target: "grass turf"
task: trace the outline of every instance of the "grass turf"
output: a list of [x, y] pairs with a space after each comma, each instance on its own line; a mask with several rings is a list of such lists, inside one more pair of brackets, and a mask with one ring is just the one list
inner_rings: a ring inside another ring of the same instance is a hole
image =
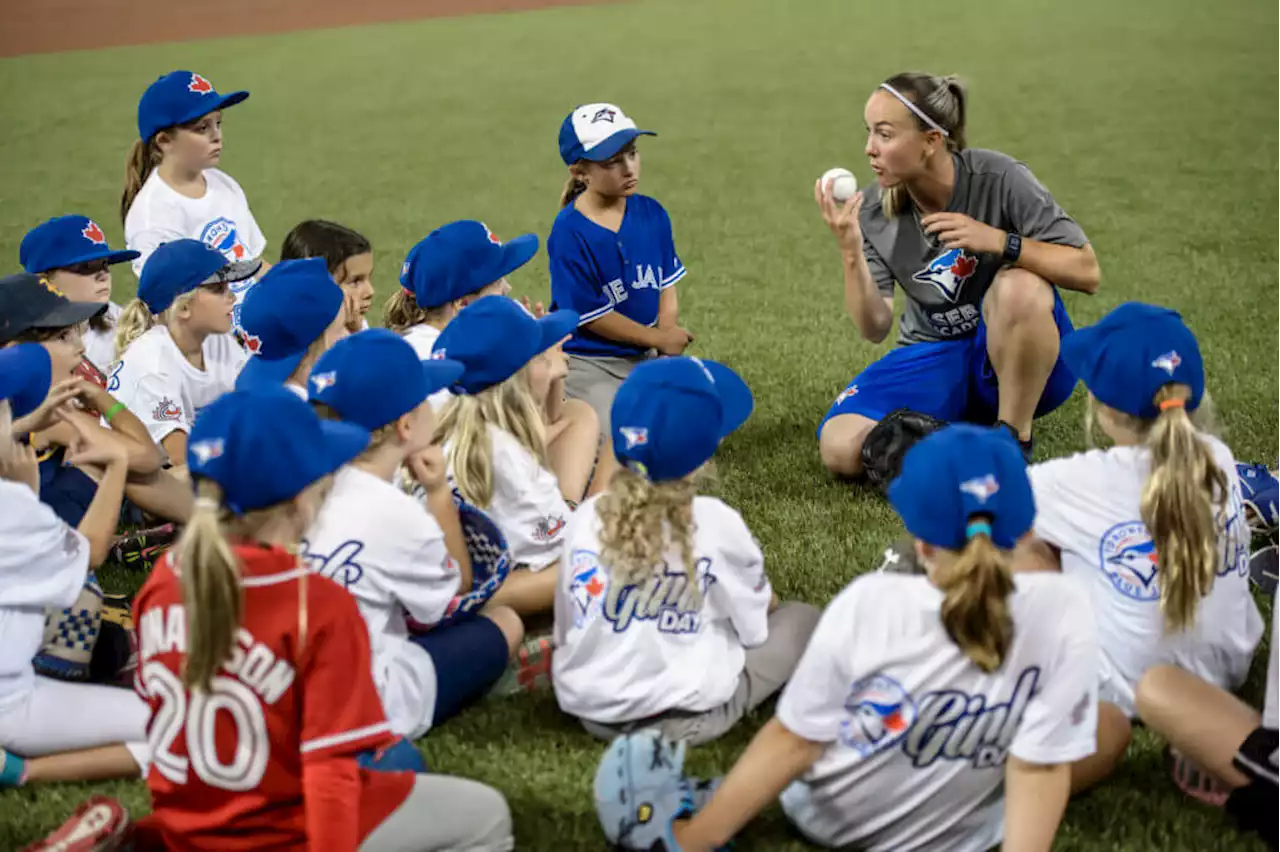
[[[726, 361], [742, 372], [757, 393], [758, 411], [719, 457], [723, 495], [743, 511], [765, 552], [780, 593], [823, 604], [872, 560], [896, 531], [891, 511], [878, 499], [828, 480], [816, 457], [814, 427], [831, 400], [857, 370], [887, 349], [861, 342], [841, 312], [839, 259], [809, 197], [814, 177], [837, 163], [869, 176], [862, 157], [862, 101], [875, 82], [904, 67], [963, 73], [971, 83], [969, 141], [1023, 158], [1090, 234], [1105, 273], [1099, 296], [1066, 296], [1076, 323], [1091, 321], [1119, 302], [1137, 298], [1175, 306], [1198, 332], [1228, 440], [1240, 458], [1273, 460], [1277, 449], [1276, 124], [1275, 7], [1243, 0], [1057, 4], [1000, 0], [963, 8], [936, 0], [897, 5], [828, 0], [784, 5], [762, 0], [630, 4], [0, 60], [0, 252], [14, 269], [21, 234], [43, 218], [76, 210], [98, 218], [116, 246], [123, 236], [114, 211], [138, 93], [158, 74], [177, 66], [197, 69], [225, 88], [250, 88], [254, 98], [227, 114], [225, 168], [242, 182], [275, 254], [287, 229], [305, 217], [331, 217], [364, 231], [375, 243], [380, 295], [390, 295], [404, 251], [434, 226], [455, 218], [482, 217], [501, 235], [548, 231], [564, 174], [552, 142], [562, 115], [579, 102], [612, 99], [661, 137], [644, 143], [644, 190], [668, 206], [690, 275], [681, 286], [681, 316], [698, 337], [693, 352]], [[482, 705], [430, 735], [422, 744], [434, 769], [473, 777], [499, 787], [511, 801], [521, 850], [597, 849], [602, 845], [591, 805], [590, 778], [601, 748], [543, 697]], [[1255, 848], [1217, 813], [1178, 796], [1161, 768], [1159, 742], [1140, 731], [1122, 769], [1108, 786], [1071, 804], [1056, 847], [1067, 850], [1190, 850]], [[141, 783], [51, 786], [0, 793], [0, 848], [11, 849], [50, 830], [92, 789], [121, 796], [136, 814], [147, 808]], [[1037, 428], [1041, 457], [1082, 448], [1080, 394]], [[727, 768], [765, 716], [760, 713], [722, 743], [695, 750], [692, 769], [707, 775]], [[743, 833], [742, 850], [803, 850], [774, 808]], [[544, 255], [511, 279], [518, 294], [547, 295]], [[124, 270], [114, 278], [117, 301], [128, 299], [134, 279]]]

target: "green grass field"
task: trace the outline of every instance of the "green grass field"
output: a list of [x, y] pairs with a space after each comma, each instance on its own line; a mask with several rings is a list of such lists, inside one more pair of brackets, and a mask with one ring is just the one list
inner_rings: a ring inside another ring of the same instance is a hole
[[[379, 290], [390, 295], [403, 253], [433, 227], [456, 218], [484, 218], [499, 235], [549, 231], [564, 174], [554, 142], [560, 120], [576, 103], [612, 99], [661, 137], [644, 143], [643, 189], [668, 206], [689, 275], [681, 287], [681, 316], [698, 338], [692, 352], [725, 361], [741, 371], [756, 392], [757, 412], [719, 457], [723, 497], [743, 511], [766, 553], [780, 593], [823, 604], [872, 561], [897, 529], [885, 503], [827, 479], [817, 459], [814, 429], [831, 400], [855, 372], [887, 349], [862, 342], [842, 313], [839, 258], [811, 200], [812, 180], [828, 167], [846, 164], [866, 180], [861, 109], [874, 83], [908, 67], [966, 75], [971, 87], [969, 142], [1024, 158], [1091, 236], [1104, 270], [1100, 295], [1066, 297], [1078, 325], [1131, 298], [1173, 305], [1198, 333], [1227, 439], [1241, 459], [1274, 460], [1277, 452], [1277, 326], [1276, 5], [1246, 0], [1109, 2], [868, 3], [851, 0], [709, 0], [639, 3], [0, 60], [0, 256], [16, 271], [18, 242], [28, 228], [49, 216], [78, 210], [99, 219], [115, 246], [124, 240], [115, 211], [139, 93], [159, 73], [177, 67], [198, 69], [225, 90], [248, 87], [254, 98], [227, 114], [225, 168], [242, 182], [275, 256], [284, 233], [301, 218], [331, 217], [364, 231], [375, 242]], [[603, 847], [591, 804], [590, 778], [601, 748], [544, 697], [484, 704], [432, 734], [422, 745], [434, 769], [476, 778], [500, 788], [512, 803], [520, 850], [589, 850]], [[1071, 805], [1056, 848], [1067, 850], [1256, 849], [1216, 812], [1181, 798], [1162, 771], [1158, 741], [1141, 731], [1115, 780]], [[14, 849], [55, 826], [93, 788], [121, 797], [136, 814], [148, 807], [142, 783], [57, 786], [0, 793], [0, 849]], [[1083, 448], [1080, 394], [1038, 427], [1041, 458]], [[764, 717], [761, 713], [723, 742], [694, 752], [691, 768], [706, 775], [726, 769]], [[741, 850], [801, 850], [774, 808], [743, 833]], [[511, 279], [518, 294], [548, 295], [545, 257]], [[117, 301], [129, 299], [134, 278], [121, 270], [114, 281]]]

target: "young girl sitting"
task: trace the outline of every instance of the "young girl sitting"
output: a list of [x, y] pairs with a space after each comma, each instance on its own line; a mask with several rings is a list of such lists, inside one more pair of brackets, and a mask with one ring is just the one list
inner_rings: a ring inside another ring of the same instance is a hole
[[1233, 454], [1222, 441], [1198, 429], [1192, 418], [1205, 396], [1205, 377], [1197, 340], [1174, 310], [1130, 302], [1115, 309], [1095, 325], [1064, 337], [1061, 357], [1089, 390], [1091, 412], [1115, 446], [1038, 464], [1029, 470], [1037, 503], [1036, 534], [1061, 553], [1062, 571], [1087, 584], [1101, 642], [1099, 696], [1104, 703], [1099, 753], [1105, 752], [1108, 723], [1114, 730], [1136, 715], [1134, 692], [1143, 673], [1157, 664], [1175, 664], [1219, 688], [1234, 689], [1244, 681], [1264, 626], [1250, 591], [1248, 575], [1249, 535]]
[[66, 682], [37, 675], [31, 663], [45, 636], [45, 610], [66, 608], [76, 600], [90, 572], [104, 561], [115, 535], [128, 467], [123, 446], [87, 429], [77, 432], [78, 449], [70, 457], [71, 463], [99, 465], [104, 472], [77, 527], [70, 527], [39, 499], [39, 471], [34, 448], [18, 440], [21, 433], [43, 427], [49, 419], [60, 418], [60, 398], [48, 394], [52, 372], [51, 354], [40, 344], [28, 343], [0, 349], [0, 648], [5, 649], [0, 664], [0, 788], [42, 781], [89, 780], [137, 775], [148, 763], [147, 706], [132, 691], [106, 686]]
[[52, 286], [64, 293], [71, 302], [106, 304], [106, 311], [91, 317], [82, 333], [86, 357], [104, 379], [115, 359], [114, 332], [122, 307], [110, 301], [112, 285], [110, 266], [137, 259], [139, 252], [126, 250], [113, 250], [108, 246], [105, 234], [97, 223], [82, 215], [65, 215], [47, 221], [35, 227], [24, 236], [20, 248], [20, 262], [28, 273], [45, 275]]
[[323, 259], [330, 274], [343, 290], [346, 298], [346, 330], [353, 334], [369, 327], [366, 317], [371, 307], [375, 291], [372, 281], [373, 261], [372, 247], [368, 239], [359, 233], [338, 223], [322, 220], [307, 220], [298, 225], [286, 235], [281, 248], [281, 261], [318, 257]]
[[[312, 373], [310, 399], [323, 417], [358, 425], [373, 433], [370, 447], [335, 475], [333, 487], [303, 540], [303, 554], [311, 569], [341, 584], [354, 596], [368, 627], [374, 655], [374, 677], [394, 732], [417, 739], [484, 694], [504, 672], [509, 658], [523, 639], [523, 624], [509, 608], [489, 606], [477, 616], [449, 622], [419, 635], [408, 635], [406, 615], [425, 625], [443, 621], [460, 590], [471, 590], [470, 559], [439, 446], [433, 443], [434, 416], [427, 400], [429, 394], [459, 379], [463, 366], [450, 360], [420, 360], [409, 344], [388, 329], [369, 329], [344, 339], [319, 358]], [[403, 465], [426, 491], [426, 508], [392, 483]]]
[[687, 822], [658, 798], [646, 824], [619, 813], [617, 780], [598, 774], [597, 795], [605, 825], [616, 825], [632, 850], [664, 837], [670, 852], [707, 852], [724, 844], [780, 793], [783, 810], [802, 835], [823, 847], [889, 852], [984, 850], [1002, 843], [1003, 850], [1049, 850], [1069, 797], [1070, 764], [1094, 751], [1097, 641], [1084, 592], [1058, 572], [1011, 573], [1011, 550], [1030, 532], [1036, 509], [1019, 447], [1006, 431], [955, 424], [928, 436], [908, 451], [888, 497], [914, 540], [914, 550], [926, 574], [874, 573], [858, 577], [828, 606], [770, 721], [761, 729], [706, 805]]
[[443, 441], [449, 474], [464, 499], [488, 513], [506, 538], [516, 567], [491, 601], [496, 605], [508, 605], [523, 616], [551, 610], [566, 526], [571, 510], [548, 464], [544, 425], [537, 400], [544, 397], [551, 378], [552, 363], [548, 353], [576, 326], [577, 315], [563, 310], [536, 320], [516, 302], [501, 296], [487, 296], [464, 308], [435, 341], [431, 357], [460, 361], [466, 370], [453, 389], [458, 395], [443, 408], [436, 434]]
[[808, 603], [779, 604], [765, 573], [763, 555], [740, 515], [717, 498], [697, 495], [697, 474], [712, 457], [721, 441], [745, 421], [754, 407], [751, 392], [739, 376], [720, 364], [680, 356], [638, 366], [626, 379], [612, 402], [613, 447], [620, 465], [607, 491], [582, 504], [566, 530], [567, 564], [556, 589], [553, 683], [561, 709], [579, 718], [590, 733], [605, 739], [636, 727], [660, 727], [665, 737], [699, 743], [715, 739], [781, 688], [794, 671], [820, 615]]
[[143, 271], [136, 298], [124, 310], [118, 324], [116, 344], [117, 359], [107, 387], [144, 421], [149, 433], [175, 467], [180, 469], [186, 456], [187, 437], [202, 409], [231, 388], [247, 357], [229, 333], [234, 299], [226, 276], [234, 271], [221, 253], [197, 240], [181, 239], [157, 247]]

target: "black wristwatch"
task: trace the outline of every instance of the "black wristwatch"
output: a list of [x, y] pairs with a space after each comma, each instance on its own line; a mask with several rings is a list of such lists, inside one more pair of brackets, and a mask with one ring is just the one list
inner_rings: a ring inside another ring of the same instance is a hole
[[1022, 240], [1021, 236], [1013, 232], [1007, 234], [1002, 256], [1004, 261], [1011, 264], [1015, 264], [1020, 257], [1022, 246]]

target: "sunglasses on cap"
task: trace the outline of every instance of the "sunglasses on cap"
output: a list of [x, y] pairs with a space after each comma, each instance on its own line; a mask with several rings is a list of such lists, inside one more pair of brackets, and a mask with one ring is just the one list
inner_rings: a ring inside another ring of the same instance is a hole
[[110, 262], [107, 258], [86, 261], [68, 266], [63, 268], [66, 272], [77, 275], [84, 276], [95, 276], [109, 270]]

